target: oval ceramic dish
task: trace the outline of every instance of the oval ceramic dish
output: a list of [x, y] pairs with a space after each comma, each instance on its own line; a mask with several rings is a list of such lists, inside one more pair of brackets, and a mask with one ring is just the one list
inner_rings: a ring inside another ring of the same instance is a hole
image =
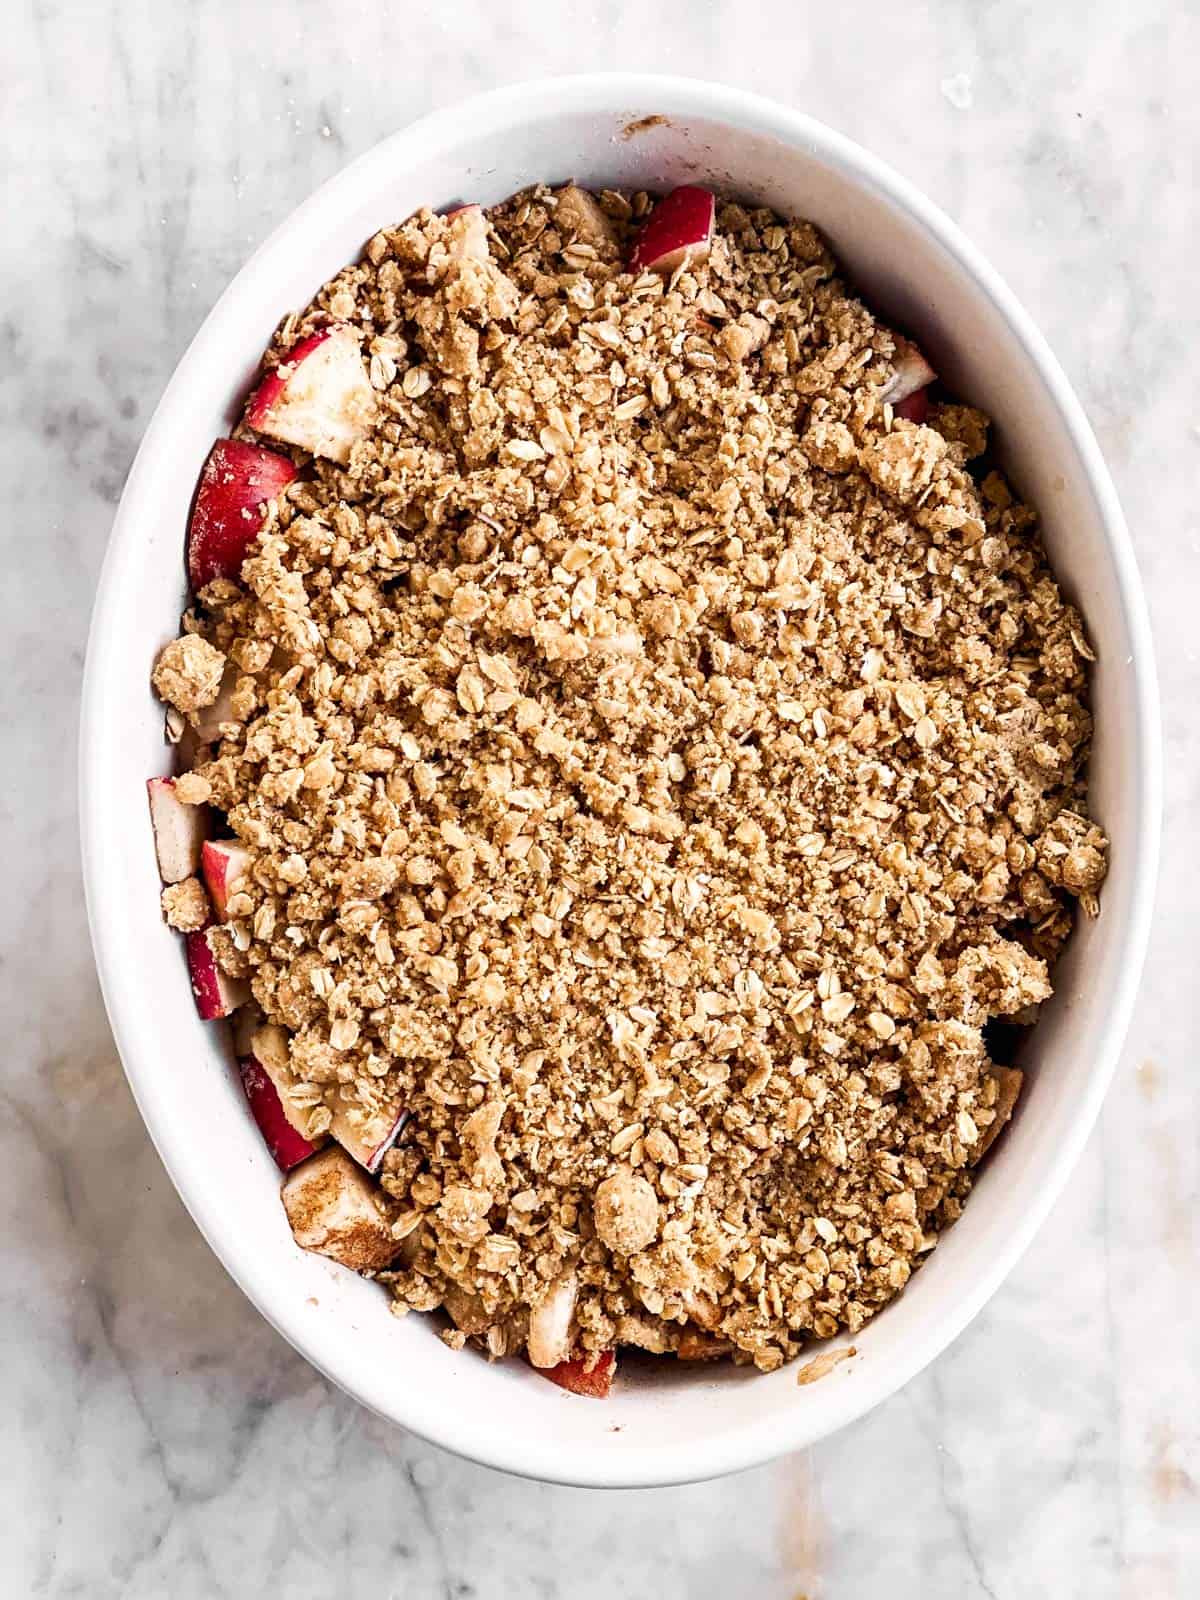
[[[302, 1354], [362, 1403], [430, 1439], [482, 1462], [545, 1479], [585, 1485], [634, 1486], [696, 1479], [753, 1464], [829, 1433], [889, 1396], [943, 1349], [987, 1300], [1026, 1246], [1073, 1166], [1096, 1115], [1126, 1030], [1146, 944], [1157, 856], [1160, 768], [1153, 660], [1142, 594], [1117, 498], [1081, 408], [1044, 341], [996, 274], [939, 210], [875, 157], [798, 112], [727, 88], [679, 79], [616, 75], [561, 79], [510, 87], [437, 113], [383, 142], [304, 202], [235, 277], [179, 364], [148, 429], [119, 508], [96, 603], [83, 696], [81, 774], [86, 890], [99, 971], [116, 1039], [139, 1107], [176, 1187], [217, 1255], [257, 1307]], [[163, 926], [144, 780], [169, 766], [149, 670], [184, 605], [183, 536], [193, 489], [212, 440], [232, 426], [273, 328], [357, 253], [372, 232], [418, 209], [470, 198], [490, 205], [529, 183], [573, 178], [586, 185], [662, 189], [693, 181], [817, 222], [866, 300], [926, 347], [950, 390], [993, 416], [1003, 457], [1022, 494], [1040, 510], [1050, 562], [1085, 615], [1099, 658], [1094, 674], [1093, 810], [1112, 838], [1111, 867], [1099, 920], [1081, 925], [1055, 975], [1056, 990], [1021, 1060], [1030, 1077], [1012, 1125], [982, 1175], [965, 1213], [899, 1298], [855, 1337], [856, 1354], [819, 1382], [798, 1388], [794, 1366], [765, 1377], [727, 1365], [627, 1362], [607, 1404], [566, 1395], [516, 1359], [491, 1366], [472, 1350], [450, 1351], [425, 1317], [394, 1318], [382, 1289], [294, 1246], [278, 1196], [279, 1175], [246, 1108], [223, 1029], [198, 1021], [179, 944]]]

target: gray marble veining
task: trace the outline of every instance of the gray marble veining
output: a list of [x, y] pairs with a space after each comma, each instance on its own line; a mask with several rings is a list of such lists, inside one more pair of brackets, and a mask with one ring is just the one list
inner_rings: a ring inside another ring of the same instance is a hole
[[[6, 1037], [0, 1088], [4, 1269], [0, 1277], [0, 1593], [183, 1600], [263, 1594], [573, 1600], [761, 1595], [767, 1600], [1184, 1600], [1200, 1588], [1200, 1095], [1195, 874], [1199, 793], [1200, 412], [1196, 402], [1200, 12], [1193, 1], [908, 1], [688, 0], [345, 3], [14, 0], [0, 66], [4, 206], [0, 413], [6, 503], [0, 807], [12, 850], [0, 910], [0, 990]], [[883, 153], [960, 219], [1037, 317], [1081, 392], [1124, 495], [1150, 597], [1164, 687], [1168, 774], [1166, 860], [1149, 969], [1125, 1059], [1095, 1138], [1036, 1245], [986, 1311], [929, 1373], [860, 1424], [804, 1454], [736, 1478], [688, 1489], [607, 1495], [531, 1485], [461, 1463], [365, 1415], [306, 1367], [239, 1296], [176, 1201], [127, 1094], [96, 990], [81, 905], [73, 797], [76, 699], [91, 594], [122, 479], [166, 377], [218, 292], [258, 240], [320, 180], [415, 114], [491, 84], [547, 72], [638, 66], [723, 78], [796, 103]]]

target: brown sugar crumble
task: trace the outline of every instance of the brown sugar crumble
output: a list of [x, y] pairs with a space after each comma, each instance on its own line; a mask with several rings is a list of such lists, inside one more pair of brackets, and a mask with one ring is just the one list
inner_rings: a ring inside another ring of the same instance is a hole
[[[357, 332], [377, 413], [344, 464], [314, 458], [274, 502], [238, 579], [209, 582], [155, 671], [156, 688], [196, 728], [223, 685], [229, 709], [177, 797], [218, 807], [252, 859], [210, 944], [286, 1037], [298, 1096], [318, 1134], [338, 1107], [411, 1112], [402, 1143], [384, 1159], [380, 1199], [403, 1257], [381, 1274], [399, 1310], [445, 1310], [450, 1343], [473, 1341], [494, 1357], [531, 1348], [588, 1358], [624, 1344], [692, 1359], [728, 1353], [768, 1371], [839, 1330], [855, 1331], [902, 1288], [967, 1198], [975, 1164], [1013, 1108], [1021, 1074], [990, 1063], [983, 1030], [990, 1017], [1032, 1021], [1079, 906], [1095, 915], [1108, 844], [1086, 813], [1088, 645], [1047, 564], [1033, 513], [986, 464], [987, 419], [966, 405], [934, 404], [924, 425], [902, 420], [884, 397], [898, 356], [895, 338], [847, 288], [813, 226], [722, 203], [709, 256], [664, 277], [622, 265], [647, 196], [537, 188], [489, 212], [482, 244], [469, 216], [422, 213], [384, 233], [280, 330], [272, 360], [331, 319]], [[193, 878], [163, 899], [173, 926], [200, 926], [205, 897]]]

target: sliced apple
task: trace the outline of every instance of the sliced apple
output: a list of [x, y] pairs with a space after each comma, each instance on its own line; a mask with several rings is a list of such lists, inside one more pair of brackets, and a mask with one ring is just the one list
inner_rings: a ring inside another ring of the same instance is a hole
[[271, 1154], [281, 1171], [287, 1172], [315, 1153], [319, 1147], [294, 1128], [288, 1118], [281, 1099], [272, 1080], [258, 1061], [251, 1057], [239, 1061], [239, 1068], [250, 1109]]
[[608, 1397], [616, 1368], [616, 1352], [610, 1349], [600, 1353], [590, 1368], [585, 1358], [560, 1362], [556, 1366], [540, 1370], [540, 1375], [570, 1392], [588, 1397], [604, 1399]]
[[632, 272], [651, 270], [668, 276], [685, 263], [699, 260], [708, 254], [713, 234], [715, 217], [715, 198], [709, 190], [693, 186], [682, 186], [673, 190], [656, 205], [632, 250], [629, 266]]
[[293, 1169], [282, 1184], [282, 1200], [296, 1243], [303, 1249], [325, 1255], [355, 1271], [377, 1271], [387, 1266], [401, 1252], [371, 1182], [336, 1143]]
[[531, 1364], [540, 1369], [553, 1369], [571, 1360], [572, 1333], [578, 1285], [574, 1274], [570, 1273], [556, 1281], [531, 1312], [527, 1337], [527, 1353]]
[[222, 736], [221, 730], [224, 723], [238, 720], [234, 716], [232, 702], [240, 671], [234, 662], [228, 661], [224, 670], [215, 700], [191, 715], [196, 738], [203, 744], [216, 743]]
[[459, 261], [470, 259], [486, 263], [490, 258], [487, 219], [482, 207], [474, 202], [449, 209], [444, 215], [450, 226], [449, 250], [452, 258]]
[[227, 975], [219, 966], [209, 942], [207, 929], [185, 934], [186, 954], [193, 992], [200, 1017], [204, 1020], [215, 1020], [231, 1016], [249, 997], [249, 986], [244, 980]]
[[[283, 1113], [293, 1128], [302, 1133], [306, 1120], [306, 1108], [295, 1098], [299, 1081], [292, 1067], [287, 1033], [281, 1026], [264, 1022], [260, 1016], [250, 1030], [242, 1029], [240, 1043], [238, 1029], [235, 1022], [235, 1043], [239, 1056], [252, 1057], [270, 1077], [280, 1101]], [[329, 1141], [323, 1134], [313, 1147], [318, 1148]]]
[[301, 340], [274, 371], [264, 378], [249, 400], [245, 419], [254, 430], [345, 465], [355, 442], [367, 431], [375, 415], [375, 400], [356, 337], [347, 325], [334, 323]]
[[237, 578], [249, 547], [262, 529], [266, 504], [277, 497], [298, 474], [290, 459], [257, 445], [223, 438], [215, 443], [203, 467], [188, 529], [187, 558], [189, 580], [196, 591], [217, 577]]
[[409, 1113], [397, 1107], [384, 1108], [367, 1118], [359, 1106], [344, 1102], [334, 1107], [330, 1129], [333, 1138], [361, 1166], [371, 1173], [378, 1171], [386, 1154], [400, 1137], [409, 1119]]
[[160, 875], [164, 883], [174, 884], [194, 875], [199, 867], [208, 819], [206, 807], [185, 805], [176, 798], [174, 779], [158, 777], [147, 781], [147, 787], [156, 854]]
[[228, 902], [237, 882], [249, 872], [254, 858], [252, 852], [234, 838], [217, 841], [204, 841], [201, 852], [201, 870], [208, 893], [219, 920], [224, 921], [228, 915]]
[[[373, 1174], [378, 1171], [387, 1152], [401, 1135], [409, 1119], [408, 1113], [389, 1106], [367, 1118], [361, 1108], [343, 1098], [333, 1109], [330, 1133], [339, 1145], [362, 1167]], [[266, 1024], [256, 1028], [246, 1052], [258, 1061], [271, 1079], [282, 1103], [284, 1115], [290, 1117], [294, 1125], [301, 1124], [304, 1118], [292, 1099], [297, 1081], [291, 1064], [286, 1031], [276, 1025]]]
[[934, 381], [937, 375], [917, 345], [904, 337], [896, 335], [895, 340], [896, 350], [893, 376], [883, 389], [880, 398], [889, 403], [898, 411], [901, 404]]
[[971, 1164], [975, 1165], [981, 1160], [1008, 1124], [1022, 1089], [1024, 1073], [1015, 1067], [995, 1065], [991, 1069], [992, 1074], [998, 1081], [999, 1092], [995, 1104], [995, 1114], [993, 1122], [986, 1128], [971, 1155]]
[[290, 1099], [296, 1081], [289, 1067], [286, 1039], [282, 1029], [269, 1025], [261, 1025], [261, 1015], [254, 1006], [244, 1006], [234, 1018], [234, 1042], [242, 1080], [252, 1114], [277, 1165], [286, 1172], [315, 1153], [325, 1141], [311, 1142], [302, 1131], [303, 1115]]
[[569, 184], [558, 191], [555, 215], [555, 224], [559, 232], [590, 245], [602, 255], [608, 255], [616, 245], [616, 231], [611, 220], [591, 193], [578, 185]]

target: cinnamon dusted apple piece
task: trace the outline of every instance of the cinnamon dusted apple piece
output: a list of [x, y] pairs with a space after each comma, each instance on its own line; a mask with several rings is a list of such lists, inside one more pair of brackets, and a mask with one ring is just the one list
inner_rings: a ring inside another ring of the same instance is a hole
[[358, 1163], [370, 1173], [378, 1172], [385, 1156], [401, 1136], [409, 1119], [409, 1113], [397, 1107], [384, 1107], [370, 1115], [364, 1115], [360, 1107], [339, 1103], [334, 1106], [330, 1130], [333, 1137]]
[[587, 190], [575, 184], [568, 184], [558, 191], [554, 218], [557, 229], [564, 237], [589, 246], [603, 259], [611, 258], [617, 248], [617, 234], [612, 222], [594, 196]]
[[335, 1143], [293, 1169], [284, 1181], [280, 1195], [296, 1242], [301, 1248], [327, 1256], [356, 1272], [382, 1271], [400, 1252], [378, 1191], [351, 1158]]
[[214, 744], [221, 738], [224, 724], [237, 722], [233, 709], [233, 701], [240, 673], [234, 661], [227, 661], [219, 682], [215, 698], [208, 704], [194, 711], [191, 716], [191, 725], [196, 740], [203, 744]]

